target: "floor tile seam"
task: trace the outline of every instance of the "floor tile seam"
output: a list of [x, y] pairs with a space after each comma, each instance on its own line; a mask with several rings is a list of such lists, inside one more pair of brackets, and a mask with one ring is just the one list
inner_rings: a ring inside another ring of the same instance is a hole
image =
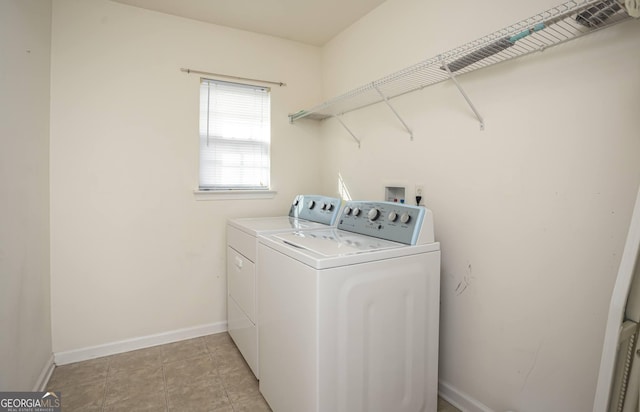
[[221, 386], [232, 410], [233, 411], [235, 412], [234, 404], [233, 403], [230, 396], [229, 395], [225, 382], [222, 376], [220, 376], [220, 374], [216, 369], [215, 373], [219, 376], [218, 377], [221, 383]]
[[102, 399], [101, 411], [104, 412], [106, 407], [106, 402], [108, 383], [108, 379], [111, 366], [111, 359], [108, 359], [107, 366], [107, 373], [105, 374], [104, 381], [104, 387]]
[[204, 344], [206, 349], [209, 354], [212, 354], [212, 350], [214, 349], [210, 348], [210, 347], [205, 338], [204, 340]]
[[165, 369], [165, 365], [163, 363], [161, 367], [162, 368], [162, 372], [164, 387], [165, 406], [165, 411], [168, 412], [169, 410], [168, 397], [168, 390], [169, 390], [166, 377]]
[[216, 345], [212, 345], [206, 344], [208, 351], [212, 354], [214, 354], [221, 351], [229, 350], [232, 348], [237, 348], [236, 346], [232, 344], [221, 343]]
[[69, 386], [74, 387], [78, 387], [78, 386], [95, 384], [104, 382], [106, 378], [107, 377], [89, 378], [70, 378], [72, 379], [64, 378], [65, 379], [58, 378], [54, 380], [50, 380], [47, 384], [47, 387], [54, 387], [58, 390], [64, 388], [69, 389]]
[[210, 357], [208, 353], [204, 354], [199, 354], [192, 356], [184, 358], [177, 359], [168, 361], [162, 360], [162, 366], [168, 365], [174, 363], [179, 362], [196, 359], [196, 358], [201, 357], [204, 355], [205, 355], [210, 358]]

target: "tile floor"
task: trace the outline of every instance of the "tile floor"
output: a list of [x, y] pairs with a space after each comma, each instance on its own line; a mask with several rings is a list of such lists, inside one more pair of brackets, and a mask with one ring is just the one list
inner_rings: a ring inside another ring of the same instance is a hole
[[[252, 412], [271, 411], [258, 389], [258, 383], [227, 333], [221, 333], [174, 343], [56, 367], [47, 386], [47, 391], [61, 391], [63, 412], [80, 411], [177, 411]], [[438, 412], [459, 412], [459, 410], [439, 398]]]

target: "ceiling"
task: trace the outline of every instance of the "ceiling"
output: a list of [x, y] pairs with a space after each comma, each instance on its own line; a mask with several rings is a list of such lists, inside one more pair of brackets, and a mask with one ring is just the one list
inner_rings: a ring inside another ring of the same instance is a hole
[[287, 39], [312, 45], [321, 46], [356, 21], [384, 2], [384, 0], [221, 0], [111, 0], [121, 3], [178, 16]]

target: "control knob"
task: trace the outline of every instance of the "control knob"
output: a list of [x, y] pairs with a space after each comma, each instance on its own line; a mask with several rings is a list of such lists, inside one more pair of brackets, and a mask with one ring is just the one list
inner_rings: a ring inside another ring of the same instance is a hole
[[397, 213], [394, 211], [393, 211], [389, 213], [388, 218], [389, 221], [392, 222], [396, 221], [398, 216], [397, 217]]
[[333, 205], [329, 203], [325, 202], [323, 202], [322, 206], [322, 210], [324, 210], [329, 211], [333, 209]]
[[407, 213], [406, 212], [401, 215], [400, 219], [402, 223], [408, 223], [412, 217]]
[[359, 216], [361, 212], [360, 208], [357, 207], [353, 209], [353, 215], [355, 216]]
[[351, 207], [347, 206], [344, 209], [344, 214], [346, 215], [350, 215], [352, 210]]
[[315, 202], [314, 200], [310, 200], [308, 203], [308, 207], [309, 209], [313, 209], [315, 206]]
[[368, 217], [371, 221], [375, 221], [379, 216], [380, 215], [380, 211], [376, 208], [372, 208], [368, 213]]

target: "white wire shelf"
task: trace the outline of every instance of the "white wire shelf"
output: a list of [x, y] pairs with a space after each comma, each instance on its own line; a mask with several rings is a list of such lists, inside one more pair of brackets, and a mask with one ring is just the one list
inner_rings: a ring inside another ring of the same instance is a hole
[[[411, 131], [390, 104], [388, 100], [450, 79], [454, 81], [477, 116], [483, 129], [483, 121], [464, 92], [455, 80], [458, 75], [470, 72], [555, 46], [624, 21], [631, 18], [620, 0], [588, 0], [567, 2], [476, 40], [366, 84], [308, 109], [289, 115], [290, 122], [305, 118], [319, 120], [337, 116], [381, 102], [386, 102], [411, 135]], [[347, 129], [354, 139], [359, 142], [353, 133]]]

